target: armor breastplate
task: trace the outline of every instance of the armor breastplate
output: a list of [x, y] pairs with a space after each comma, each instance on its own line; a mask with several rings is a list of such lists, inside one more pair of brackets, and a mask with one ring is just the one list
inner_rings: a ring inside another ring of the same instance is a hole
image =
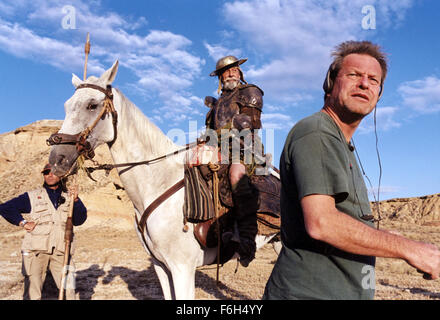
[[252, 124], [252, 129], [257, 129], [261, 128], [260, 114], [262, 110], [263, 104], [262, 97], [264, 92], [256, 86], [251, 84], [244, 85], [242, 84], [232, 91], [223, 92], [219, 99], [217, 101], [215, 98], [209, 97], [208, 101], [204, 100], [211, 109], [207, 115], [206, 123], [207, 127], [216, 130], [223, 128], [228, 128], [232, 127], [231, 123], [235, 115], [244, 113], [248, 115]]
[[236, 103], [239, 92], [238, 88], [237, 88], [230, 92], [223, 93], [220, 98], [219, 98], [213, 111], [213, 118], [212, 125], [213, 125], [212, 129], [217, 130], [229, 125], [234, 115], [240, 112], [238, 104]]
[[[259, 164], [263, 155], [264, 149], [258, 136], [254, 134], [254, 130], [261, 129], [261, 122], [260, 117], [263, 106], [263, 91], [255, 85], [249, 84], [241, 84], [232, 91], [224, 91], [218, 100], [212, 97], [205, 97], [205, 105], [210, 108], [205, 121], [206, 127], [217, 131], [217, 135], [221, 134], [217, 140], [221, 148], [228, 146], [228, 155], [222, 153], [222, 158], [229, 159], [230, 163], [236, 163], [239, 161], [245, 164], [248, 174], [252, 175], [254, 171], [256, 163], [255, 158], [258, 157]], [[235, 131], [230, 131], [230, 135], [223, 136], [223, 132], [219, 132], [220, 129], [235, 129]], [[239, 149], [231, 149], [233, 143], [238, 143]], [[257, 155], [252, 156], [253, 151], [259, 151]], [[212, 137], [208, 134], [209, 142]], [[228, 142], [232, 138], [232, 143]]]

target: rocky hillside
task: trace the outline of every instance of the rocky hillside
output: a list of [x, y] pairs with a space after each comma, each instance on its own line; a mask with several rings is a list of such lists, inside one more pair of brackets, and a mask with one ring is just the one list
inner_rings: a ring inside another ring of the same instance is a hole
[[[62, 120], [42, 120], [20, 128], [14, 131], [0, 134], [0, 203], [38, 186], [43, 182], [40, 172], [42, 168], [47, 161], [50, 149], [46, 144], [46, 139], [53, 133], [57, 132], [61, 126]], [[79, 175], [80, 196], [88, 208], [90, 214], [98, 218], [121, 218], [121, 223], [130, 223], [133, 212], [131, 204], [123, 188], [116, 171], [112, 170], [107, 177], [103, 171], [94, 172], [93, 176], [97, 182], [91, 180], [83, 174]], [[381, 217], [385, 220], [390, 221], [413, 223], [420, 225], [440, 225], [440, 193], [421, 197], [392, 199], [380, 202]], [[101, 163], [113, 163], [107, 146], [101, 146], [96, 152], [95, 160]], [[87, 161], [85, 165], [92, 165]]]
[[[41, 185], [43, 181], [40, 171], [48, 160], [50, 149], [45, 140], [53, 133], [57, 132], [62, 124], [62, 120], [42, 120], [6, 133], [0, 134], [0, 203]], [[116, 171], [112, 170], [108, 176], [102, 171], [96, 171], [92, 175], [97, 182], [92, 181], [84, 174], [78, 174], [78, 183], [80, 187], [80, 196], [88, 209], [89, 215], [99, 219], [104, 218], [121, 218], [121, 223], [128, 223], [132, 225], [131, 218], [133, 214], [132, 206], [123, 188]], [[96, 151], [95, 159], [100, 163], [113, 163], [107, 146], [101, 146]], [[93, 165], [87, 161], [86, 165]]]
[[[79, 174], [80, 196], [88, 208], [88, 218], [86, 223], [74, 229], [77, 246], [75, 254], [77, 292], [80, 300], [97, 299], [163, 299], [159, 282], [153, 270], [153, 266], [134, 231], [133, 222], [133, 209], [116, 173], [112, 171], [107, 177], [104, 172], [92, 173], [97, 182]], [[40, 185], [43, 180], [40, 172], [47, 160], [50, 150], [45, 141], [53, 133], [59, 130], [62, 121], [42, 120], [7, 133], [0, 134], [0, 203]], [[266, 245], [256, 253], [256, 258], [248, 268], [237, 268], [236, 260], [228, 261], [220, 271], [220, 287], [216, 282], [216, 268], [209, 266], [201, 267], [196, 272], [196, 299], [243, 300], [260, 299], [277, 257], [271, 245]], [[380, 203], [381, 216], [384, 220], [380, 225], [385, 229], [397, 231], [412, 239], [432, 243], [440, 247], [440, 194], [421, 197], [387, 200]], [[440, 299], [440, 290], [439, 281], [425, 281], [417, 271], [402, 260], [378, 258], [376, 265], [376, 299], [382, 300], [407, 299]], [[25, 231], [0, 218], [0, 300], [22, 300], [24, 282], [21, 273], [21, 262], [20, 247]], [[47, 281], [43, 290], [43, 299], [58, 299], [58, 291], [53, 281]], [[97, 149], [95, 159], [101, 163], [112, 163], [107, 145]]]
[[437, 194], [410, 198], [399, 198], [382, 201], [380, 203], [380, 209], [382, 213], [382, 217], [386, 220], [391, 221], [398, 221], [402, 222], [413, 223], [424, 226], [440, 226], [440, 193]]

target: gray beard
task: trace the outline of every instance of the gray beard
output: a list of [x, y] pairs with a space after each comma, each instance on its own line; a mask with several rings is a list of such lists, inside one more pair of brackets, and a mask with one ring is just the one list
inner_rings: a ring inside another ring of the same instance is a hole
[[232, 79], [224, 81], [223, 85], [223, 89], [226, 90], [232, 90], [236, 88], [239, 84], [240, 82], [239, 80], [235, 80]]

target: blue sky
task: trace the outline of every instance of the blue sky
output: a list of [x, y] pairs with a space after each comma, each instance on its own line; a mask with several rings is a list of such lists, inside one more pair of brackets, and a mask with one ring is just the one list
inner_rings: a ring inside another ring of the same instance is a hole
[[[380, 199], [428, 195], [440, 192], [440, 101], [439, 22], [440, 2], [432, 0], [377, 1], [373, 0], [336, 1], [274, 0], [211, 1], [181, 0], [154, 1], [16, 0], [0, 0], [0, 96], [2, 100], [0, 134], [39, 120], [64, 118], [63, 104], [73, 93], [72, 72], [82, 78], [86, 32], [90, 32], [92, 45], [87, 74], [98, 76], [119, 58], [120, 67], [114, 84], [166, 133], [178, 128], [194, 136], [190, 128], [203, 129], [205, 115], [208, 110], [202, 103], [206, 95], [216, 95], [217, 79], [208, 76], [219, 57], [231, 54], [248, 60], [242, 67], [247, 81], [258, 85], [264, 90], [263, 141], [273, 154], [276, 167], [288, 131], [300, 119], [321, 109], [323, 100], [322, 82], [329, 63], [331, 50], [343, 40], [369, 40], [381, 45], [388, 54], [389, 68], [384, 94], [377, 107], [377, 132], [382, 171]], [[372, 114], [364, 120], [353, 138], [363, 166], [377, 196], [379, 171]]]

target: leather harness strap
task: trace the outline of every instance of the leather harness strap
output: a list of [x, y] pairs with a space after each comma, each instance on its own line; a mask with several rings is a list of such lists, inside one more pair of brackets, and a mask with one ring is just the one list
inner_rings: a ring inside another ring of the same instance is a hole
[[100, 86], [94, 84], [88, 83], [84, 83], [79, 85], [76, 87], [76, 90], [84, 88], [91, 88], [100, 91], [105, 94], [107, 98], [112, 99], [113, 99], [113, 95], [112, 93], [111, 86], [109, 86], [105, 89]]
[[88, 83], [83, 83], [76, 88], [76, 90], [85, 88], [89, 88], [97, 90], [105, 94], [104, 106], [92, 124], [79, 133], [74, 135], [59, 133], [52, 134], [47, 140], [47, 144], [51, 146], [53, 145], [68, 144], [75, 144], [79, 155], [84, 154], [88, 159], [92, 159], [94, 156], [94, 152], [87, 139], [93, 129], [104, 116], [108, 112], [112, 115], [114, 132], [114, 137], [112, 141], [107, 143], [110, 148], [115, 141], [117, 136], [117, 113], [114, 107], [112, 88], [110, 85], [105, 89], [97, 85]]
[[[87, 158], [91, 159], [94, 155], [93, 151], [90, 147], [90, 145], [86, 140], [91, 132], [97, 124], [100, 119], [109, 111], [113, 117], [114, 135], [114, 139], [108, 143], [110, 148], [116, 139], [117, 133], [117, 113], [114, 107], [112, 89], [110, 85], [105, 89], [97, 85], [88, 83], [85, 83], [78, 86], [76, 90], [85, 88], [89, 88], [97, 90], [105, 94], [106, 98], [105, 99], [103, 108], [101, 112], [95, 120], [92, 125], [88, 127], [78, 134], [74, 135], [59, 133], [51, 135], [47, 141], [47, 145], [73, 144], [76, 145], [79, 152], [83, 150], [87, 152]], [[136, 215], [135, 216], [136, 224], [142, 236], [142, 238], [146, 246], [148, 246], [143, 233], [146, 227], [146, 223], [149, 216], [156, 208], [173, 194], [184, 187], [184, 178], [167, 190], [147, 207], [143, 213], [139, 222]], [[111, 165], [112, 168], [122, 166], [133, 166], [141, 164], [148, 164], [151, 162], [160, 160], [170, 155], [166, 155], [149, 161]], [[171, 154], [177, 154], [190, 148], [191, 144], [182, 149], [174, 152]], [[98, 169], [112, 169], [109, 167], [101, 167]], [[148, 251], [152, 254], [151, 250]], [[200, 142], [195, 143], [199, 144]]]
[[147, 220], [149, 216], [156, 208], [173, 194], [183, 187], [184, 185], [184, 181], [183, 179], [181, 180], [171, 187], [160, 196], [156, 199], [146, 208], [141, 217], [141, 220], [138, 222], [136, 217], [136, 221], [138, 226], [138, 228], [142, 235], [144, 230], [145, 229]]
[[149, 247], [147, 242], [145, 238], [144, 231], [146, 227], [146, 223], [149, 216], [159, 205], [167, 199], [173, 194], [177, 191], [184, 186], [184, 180], [182, 179], [166, 191], [149, 205], [142, 214], [140, 222], [135, 213], [135, 219], [137, 227], [143, 242], [151, 256], [155, 259], [157, 263], [161, 264], [160, 260], [156, 258], [153, 252]]

